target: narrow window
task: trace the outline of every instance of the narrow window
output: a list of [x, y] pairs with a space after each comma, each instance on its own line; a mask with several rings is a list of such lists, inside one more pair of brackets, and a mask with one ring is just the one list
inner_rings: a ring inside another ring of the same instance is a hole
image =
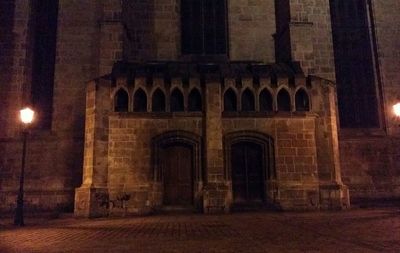
[[170, 106], [171, 112], [175, 112], [184, 111], [184, 100], [182, 92], [179, 89], [175, 88], [171, 94]]
[[295, 101], [296, 111], [309, 111], [310, 109], [309, 103], [309, 99], [308, 95], [304, 89], [299, 89], [296, 93], [295, 97]]
[[146, 94], [142, 89], [138, 89], [135, 93], [134, 98], [134, 111], [137, 112], [146, 112], [147, 110], [147, 98]]
[[195, 88], [189, 93], [188, 102], [188, 107], [189, 111], [202, 111], [202, 98], [200, 92], [199, 93], [198, 89]]
[[52, 128], [51, 127], [53, 108], [54, 73], [55, 69], [56, 43], [58, 12], [58, 0], [38, 0], [32, 2], [33, 43], [32, 64], [32, 77], [31, 96], [33, 105], [37, 108], [40, 119], [37, 120], [39, 128], [46, 129]]
[[259, 96], [260, 110], [261, 112], [272, 111], [273, 111], [273, 99], [271, 94], [267, 89], [263, 89], [260, 94]]
[[114, 98], [114, 111], [117, 112], [127, 112], [128, 110], [128, 106], [129, 100], [128, 93], [123, 89], [119, 89]]
[[227, 54], [227, 42], [226, 19], [226, 0], [181, 0], [181, 24], [182, 46], [182, 54], [189, 54], [212, 55], [219, 54]]
[[247, 89], [242, 93], [241, 102], [241, 106], [242, 106], [241, 110], [244, 111], [255, 111], [255, 101], [253, 93], [249, 90], [251, 89]]
[[278, 110], [279, 111], [291, 111], [291, 101], [289, 93], [284, 89], [281, 89], [278, 94], [277, 96]]
[[165, 112], [165, 107], [166, 109], [165, 102], [165, 96], [163, 92], [159, 89], [158, 89], [153, 93], [152, 100], [152, 111], [155, 112]]
[[378, 98], [375, 80], [375, 74], [376, 68], [374, 58], [376, 58], [375, 51], [374, 24], [370, 0], [330, 0], [334, 51], [337, 86], [338, 102], [340, 125], [343, 128], [374, 128], [380, 126], [379, 119]]
[[232, 112], [233, 111], [237, 111], [237, 101], [236, 94], [232, 89], [228, 89], [224, 94], [224, 111]]

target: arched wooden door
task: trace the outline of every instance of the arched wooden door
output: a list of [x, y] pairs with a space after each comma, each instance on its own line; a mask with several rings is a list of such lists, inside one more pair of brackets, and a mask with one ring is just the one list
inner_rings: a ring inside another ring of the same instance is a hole
[[178, 143], [168, 146], [162, 149], [161, 162], [163, 166], [164, 199], [163, 200], [164, 205], [175, 206], [193, 206], [193, 152], [192, 147]]
[[263, 160], [263, 150], [262, 146], [256, 143], [245, 141], [232, 144], [231, 149], [231, 162], [232, 180], [233, 200], [234, 204], [259, 203], [264, 202], [264, 183]]

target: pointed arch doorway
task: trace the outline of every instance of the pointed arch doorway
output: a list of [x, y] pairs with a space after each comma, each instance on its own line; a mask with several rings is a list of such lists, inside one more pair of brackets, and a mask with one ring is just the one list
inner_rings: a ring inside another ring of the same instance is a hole
[[231, 207], [235, 210], [249, 209], [261, 207], [267, 207], [273, 205], [275, 201], [276, 173], [275, 168], [273, 139], [269, 136], [262, 133], [250, 131], [240, 131], [227, 134], [224, 138], [225, 154], [225, 161], [226, 169], [225, 173], [227, 181], [229, 181], [231, 186]]
[[153, 138], [153, 166], [154, 184], [158, 190], [154, 194], [159, 197], [156, 201], [157, 205], [166, 210], [195, 209], [201, 209], [202, 205], [202, 190], [203, 184], [201, 152], [201, 137], [193, 133], [182, 131], [170, 131], [157, 136]]
[[234, 204], [251, 203], [249, 202], [258, 203], [262, 203], [265, 199], [265, 189], [264, 182], [262, 146], [250, 141], [243, 141], [232, 144], [231, 149], [231, 158], [232, 182], [233, 200]]
[[164, 190], [163, 199], [163, 204], [167, 206], [176, 206], [189, 207], [193, 205], [193, 155], [192, 148], [189, 146], [178, 142], [167, 146], [162, 149], [160, 158], [163, 165], [163, 192]]

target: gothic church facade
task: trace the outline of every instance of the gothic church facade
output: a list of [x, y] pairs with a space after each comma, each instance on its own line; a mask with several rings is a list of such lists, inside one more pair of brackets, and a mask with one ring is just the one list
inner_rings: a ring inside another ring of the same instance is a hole
[[399, 43], [400, 5], [397, 0], [299, 0], [203, 0], [93, 1], [8, 0], [0, 3], [1, 30], [0, 89], [0, 208], [2, 212], [11, 212], [15, 206], [21, 157], [21, 126], [17, 118], [18, 109], [28, 103], [39, 113], [29, 135], [26, 170], [25, 201], [29, 211], [74, 211], [77, 216], [94, 217], [127, 214], [143, 214], [165, 209], [190, 209], [207, 213], [228, 212], [238, 209], [270, 208], [288, 210], [344, 209], [354, 205], [398, 199], [400, 195], [400, 135], [399, 120], [392, 112], [392, 106], [400, 100], [400, 47]]

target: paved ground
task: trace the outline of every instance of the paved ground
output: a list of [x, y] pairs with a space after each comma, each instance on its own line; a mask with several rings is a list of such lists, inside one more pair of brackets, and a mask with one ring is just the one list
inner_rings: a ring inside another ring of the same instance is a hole
[[228, 215], [202, 215], [198, 214], [178, 215], [160, 215], [156, 216], [89, 220], [85, 219], [77, 220], [72, 218], [52, 220], [28, 220], [25, 228], [15, 228], [0, 221], [0, 252], [134, 252], [280, 252], [364, 252], [400, 252], [400, 209], [376, 209], [374, 210], [355, 210], [340, 212], [297, 213], [267, 213], [263, 212], [239, 213]]

